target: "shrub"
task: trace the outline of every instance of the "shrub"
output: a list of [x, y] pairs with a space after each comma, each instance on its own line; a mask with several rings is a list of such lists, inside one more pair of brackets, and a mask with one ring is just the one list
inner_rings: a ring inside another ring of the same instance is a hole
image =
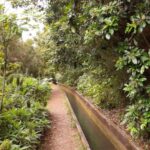
[[11, 148], [11, 142], [8, 140], [4, 140], [2, 144], [0, 146], [0, 150], [10, 150]]
[[130, 105], [126, 111], [125, 116], [124, 116], [122, 124], [126, 124], [128, 129], [133, 137], [144, 136], [142, 137], [149, 138], [150, 136], [150, 100], [148, 99], [141, 99], [143, 100], [139, 100], [138, 103], [131, 105]]
[[3, 141], [0, 146], [1, 150], [10, 150], [8, 149], [15, 150], [35, 150], [40, 142], [40, 138], [44, 130], [44, 128], [48, 128], [50, 123], [48, 118], [48, 114], [45, 108], [44, 107], [48, 98], [50, 91], [50, 86], [48, 82], [43, 82], [34, 78], [21, 76], [18, 79], [17, 75], [16, 77], [13, 77], [12, 81], [8, 83], [6, 87], [7, 93], [5, 96], [4, 105], [5, 106], [3, 110], [0, 115], [0, 141]]
[[99, 76], [101, 76], [101, 78], [96, 78], [97, 74], [86, 73], [82, 76], [79, 79], [79, 81], [77, 85], [77, 89], [79, 90], [86, 95], [92, 97], [94, 101], [93, 102], [97, 105], [101, 107], [108, 108], [113, 108], [118, 106], [121, 102], [122, 96], [117, 86], [116, 85], [115, 77], [111, 77], [103, 76], [103, 75], [105, 71], [101, 71], [101, 74], [98, 73]]

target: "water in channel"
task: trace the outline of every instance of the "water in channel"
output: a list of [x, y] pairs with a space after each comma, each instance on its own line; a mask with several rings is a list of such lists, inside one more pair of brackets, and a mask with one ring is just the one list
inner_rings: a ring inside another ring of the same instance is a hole
[[94, 150], [116, 150], [114, 146], [109, 140], [98, 127], [95, 123], [91, 118], [80, 104], [75, 98], [75, 96], [69, 93], [66, 93], [71, 105], [74, 112], [79, 122], [82, 129], [89, 144], [91, 149]]

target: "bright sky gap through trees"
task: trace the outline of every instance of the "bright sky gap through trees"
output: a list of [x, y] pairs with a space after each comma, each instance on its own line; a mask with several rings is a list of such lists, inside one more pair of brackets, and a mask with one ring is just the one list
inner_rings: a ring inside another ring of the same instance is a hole
[[[23, 27], [27, 28], [28, 31], [23, 31], [22, 36], [23, 41], [26, 41], [27, 39], [31, 39], [36, 36], [38, 32], [42, 32], [44, 28], [44, 26], [43, 22], [39, 20], [37, 21], [34, 20], [33, 17], [36, 12], [36, 15], [40, 15], [44, 17], [44, 16], [43, 12], [39, 12], [37, 9], [33, 10], [34, 11], [29, 14], [25, 14], [25, 8], [21, 7], [20, 9], [20, 7], [16, 8], [12, 8], [11, 3], [6, 0], [1, 0], [0, 3], [0, 4], [4, 4], [5, 8], [5, 10], [7, 14], [12, 13], [17, 15], [18, 19], [21, 20], [21, 18], [28, 17], [30, 18], [30, 22], [27, 23], [29, 24], [27, 24]], [[40, 5], [44, 6], [45, 4], [45, 2], [39, 2]], [[19, 20], [18, 22], [19, 25]]]

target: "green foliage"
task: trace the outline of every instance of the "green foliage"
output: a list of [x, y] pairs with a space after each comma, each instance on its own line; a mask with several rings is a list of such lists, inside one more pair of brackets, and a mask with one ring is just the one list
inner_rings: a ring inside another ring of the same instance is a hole
[[59, 79], [60, 81], [64, 83], [64, 82], [68, 85], [72, 86], [76, 86], [78, 83], [79, 77], [83, 74], [83, 70], [80, 68], [76, 68], [78, 69], [70, 69], [64, 72], [62, 75], [61, 79]]
[[136, 15], [131, 16], [130, 21], [131, 19], [131, 23], [127, 23], [127, 27], [126, 28], [125, 33], [131, 33], [135, 34], [138, 33], [142, 33], [145, 27], [150, 24], [150, 20], [149, 20], [148, 16], [145, 16], [149, 14], [146, 13], [145, 15], [143, 12], [139, 12], [135, 14]]
[[150, 126], [150, 100], [148, 99], [144, 100], [146, 99], [143, 99], [139, 100], [136, 104], [129, 106], [127, 110], [122, 123], [125, 124], [127, 123], [128, 130], [130, 131], [132, 136], [136, 137], [141, 135], [147, 138], [149, 137], [150, 131], [149, 124]]
[[0, 69], [1, 69], [4, 63], [4, 56], [3, 52], [0, 52]]
[[[33, 42], [29, 41], [28, 40], [25, 44], [20, 38], [23, 30], [22, 25], [26, 25], [24, 23], [25, 20], [19, 20], [16, 14], [6, 13], [3, 5], [0, 5], [0, 94], [1, 102], [0, 122], [0, 150], [36, 150], [38, 145], [40, 144], [40, 139], [43, 132], [45, 128], [49, 127], [50, 123], [48, 117], [48, 113], [45, 108], [46, 103], [48, 99], [50, 92], [50, 86], [48, 82], [37, 79], [27, 76], [29, 74], [33, 74], [35, 76], [39, 75], [39, 70], [38, 65], [41, 66], [41, 62], [37, 59], [41, 56], [35, 52], [33, 46]], [[14, 7], [16, 6], [23, 5], [21, 6], [27, 5], [31, 2], [35, 1], [24, 1], [24, 3], [17, 1], [13, 1]], [[18, 74], [24, 72], [27, 75]]]
[[0, 8], [0, 42], [1, 48], [0, 50], [3, 52], [4, 56], [3, 74], [3, 79], [2, 96], [0, 102], [0, 110], [1, 112], [3, 108], [3, 104], [5, 93], [6, 79], [6, 75], [8, 63], [8, 52], [10, 44], [14, 39], [19, 37], [21, 35], [21, 31], [22, 32], [20, 27], [18, 26], [17, 21], [17, 16], [13, 14], [11, 14], [9, 15], [4, 13], [5, 8], [2, 5]]
[[13, 7], [19, 7], [28, 6], [32, 4], [36, 4], [37, 2], [37, 0], [36, 1], [32, 0], [21, 0], [23, 1], [17, 0], [7, 0], [10, 1]]
[[17, 37], [16, 36], [21, 34], [21, 28], [19, 28], [17, 24], [17, 20], [16, 15], [12, 14], [11, 15], [7, 15], [2, 13], [0, 13], [0, 23], [1, 31], [0, 29], [1, 37], [0, 43], [1, 43], [4, 49], [6, 45], [4, 44], [7, 44], [15, 38], [13, 37]]
[[120, 2], [118, 1], [113, 1], [106, 5], [101, 5], [103, 6], [93, 8], [93, 6], [89, 11], [89, 15], [90, 13], [91, 18], [93, 21], [89, 26], [85, 33], [85, 37], [84, 38], [86, 43], [90, 42], [91, 39], [92, 41], [95, 37], [99, 37], [106, 38], [108, 40], [110, 40], [111, 36], [113, 36], [116, 30], [117, 32], [118, 28], [119, 21], [120, 9], [119, 11]]
[[4, 140], [0, 146], [0, 150], [22, 150], [26, 149], [26, 147], [22, 148], [20, 146], [13, 144], [12, 143], [10, 140]]
[[0, 150], [10, 150], [11, 148], [11, 142], [8, 140], [4, 140], [2, 144], [0, 146]]
[[[29, 149], [33, 150], [36, 149], [40, 142], [39, 140], [43, 132], [44, 128], [49, 127], [49, 123], [48, 114], [44, 107], [49, 96], [50, 91], [50, 87], [49, 83], [29, 77], [26, 77], [22, 75], [12, 75], [12, 77], [10, 77], [6, 87], [7, 93], [5, 97], [4, 108], [1, 114], [0, 115], [0, 129], [1, 127], [0, 136], [0, 141], [3, 141], [1, 145], [1, 147], [7, 150], [9, 145], [11, 145], [11, 149], [18, 150]], [[10, 141], [6, 140], [4, 139], [9, 139]]]
[[[39, 37], [39, 49], [43, 49], [43, 56], [46, 66], [46, 71], [53, 70], [55, 74], [58, 72], [63, 76], [62, 81], [72, 85], [77, 85], [78, 89], [87, 95], [94, 98], [96, 104], [110, 108], [117, 107], [120, 102], [124, 93], [119, 91], [122, 89], [126, 94], [126, 104], [131, 105], [126, 113], [131, 117], [125, 117], [128, 128], [132, 135], [137, 135], [145, 137], [145, 131], [150, 136], [148, 129], [150, 123], [146, 117], [143, 116], [147, 109], [149, 114], [149, 105], [146, 105], [150, 98], [149, 81], [150, 55], [149, 56], [150, 43], [149, 39], [150, 27], [149, 23], [150, 11], [150, 2], [147, 0], [117, 0], [101, 1], [101, 2], [93, 0], [89, 1], [65, 1], [58, 0], [54, 2], [50, 1], [46, 11], [47, 13], [47, 22], [48, 24], [43, 34], [43, 38]], [[139, 101], [144, 107], [140, 108]], [[142, 124], [142, 130], [139, 128]], [[116, 66], [117, 70], [115, 70], [114, 65]], [[60, 7], [56, 7], [58, 3]], [[113, 49], [115, 53], [111, 53]], [[121, 69], [123, 73], [119, 73]], [[125, 79], [121, 77], [125, 75]], [[136, 117], [134, 118], [134, 113]]]
[[[119, 90], [116, 86], [119, 84], [114, 80], [116, 80], [115, 77], [107, 74], [106, 70], [99, 66], [99, 69], [91, 70], [92, 71], [88, 73], [84, 73], [81, 77], [80, 75], [79, 80], [77, 86], [78, 91], [79, 90], [86, 95], [92, 98], [94, 103], [102, 108], [107, 108], [111, 109], [116, 107], [120, 105], [123, 101], [120, 100], [123, 99]], [[98, 79], [97, 77], [98, 75]]]

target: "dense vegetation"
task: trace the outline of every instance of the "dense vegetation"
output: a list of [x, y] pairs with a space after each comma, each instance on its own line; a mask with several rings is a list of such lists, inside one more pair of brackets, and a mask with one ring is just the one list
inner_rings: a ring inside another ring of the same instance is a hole
[[36, 149], [40, 142], [41, 135], [46, 127], [50, 127], [49, 126], [48, 114], [44, 108], [50, 92], [49, 85], [48, 83], [45, 83], [33, 78], [21, 75], [16, 76], [18, 75], [14, 74], [16, 75], [10, 79], [7, 84], [6, 89], [7, 94], [5, 94], [4, 103], [4, 107], [0, 115], [0, 129], [1, 127], [0, 136], [0, 140], [3, 141], [0, 147], [1, 150], [10, 150], [32, 149]]
[[48, 116], [48, 113], [45, 108], [50, 92], [50, 87], [49, 83], [44, 80], [37, 78], [40, 74], [40, 68], [36, 65], [41, 63], [37, 61], [40, 57], [32, 46], [33, 42], [29, 40], [24, 43], [21, 39], [22, 31], [24, 30], [21, 25], [18, 25], [18, 19], [16, 15], [12, 14], [6, 14], [4, 6], [0, 4], [0, 150], [35, 150], [39, 146], [40, 142], [41, 135], [43, 134], [45, 128], [48, 128], [50, 124]]
[[[17, 52], [13, 51], [12, 54], [19, 54], [15, 61], [9, 55], [8, 57], [10, 68], [15, 65], [15, 69], [19, 68], [24, 73], [31, 74], [35, 76], [55, 76], [59, 81], [75, 87], [87, 96], [92, 97], [94, 103], [101, 108], [112, 110], [113, 109], [123, 108], [124, 112], [121, 121], [135, 138], [139, 137], [148, 141], [150, 137], [150, 86], [149, 81], [150, 69], [150, 4], [149, 0], [93, 0], [89, 1], [81, 0], [47, 0], [47, 6], [38, 5], [38, 1], [30, 0], [8, 0], [12, 2], [13, 7], [25, 7], [30, 5], [29, 9], [35, 7], [40, 10], [45, 10], [45, 30], [37, 36], [34, 40], [36, 46], [33, 50], [32, 43], [33, 42], [27, 41], [26, 46], [17, 40], [21, 29], [18, 29], [14, 22], [15, 27], [12, 31], [13, 35], [10, 37], [2, 33], [5, 37], [9, 37], [8, 42], [5, 43], [1, 36], [3, 53], [1, 53], [2, 58], [0, 61], [7, 60], [5, 59], [7, 47], [11, 50], [10, 44], [15, 43], [12, 39], [14, 39], [22, 49], [25, 49], [25, 54], [21, 51]], [[5, 63], [1, 65], [4, 73], [4, 78], [13, 73], [6, 67], [7, 61], [4, 61]], [[28, 58], [28, 53], [32, 52], [32, 56]], [[3, 22], [3, 17], [0, 17], [0, 23]], [[23, 55], [23, 61], [19, 56]], [[16, 65], [16, 60], [20, 62], [20, 63]], [[31, 65], [35, 63], [35, 66]]]
[[76, 87], [86, 95], [92, 97], [95, 103], [102, 108], [107, 108], [111, 109], [116, 108], [125, 108], [124, 116], [121, 123], [125, 124], [133, 137], [141, 137], [147, 139], [150, 137], [150, 99], [149, 95], [150, 89], [149, 81], [150, 53], [150, 4], [149, 0], [106, 0], [102, 1], [98, 0], [85, 1], [73, 0], [69, 1], [65, 0], [56, 0], [54, 1], [49, 1], [46, 10], [46, 17], [47, 25], [44, 32], [39, 35], [38, 44], [39, 42], [38, 49], [42, 51], [43, 49], [43, 59], [45, 63], [45, 68], [44, 73], [47, 75], [56, 74], [56, 76], [60, 81]]

